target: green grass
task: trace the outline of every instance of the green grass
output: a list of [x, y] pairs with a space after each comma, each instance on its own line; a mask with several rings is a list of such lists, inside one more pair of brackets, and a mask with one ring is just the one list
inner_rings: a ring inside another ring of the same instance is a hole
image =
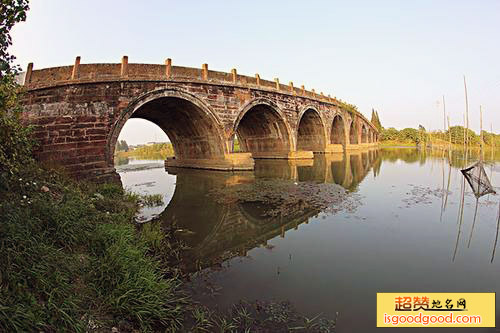
[[[1, 191], [0, 215], [2, 219], [0, 230], [0, 331], [11, 332], [40, 331], [68, 331], [85, 332], [89, 328], [109, 328], [114, 326], [145, 331], [155, 330], [159, 328], [179, 328], [182, 322], [184, 307], [188, 300], [179, 290], [181, 282], [174, 270], [169, 270], [167, 265], [160, 265], [157, 259], [149, 255], [151, 243], [137, 231], [132, 221], [136, 211], [138, 197], [124, 193], [121, 187], [113, 185], [96, 185], [77, 183], [43, 170], [26, 170], [23, 175], [8, 184], [9, 191]], [[42, 186], [49, 188], [49, 192], [40, 191]], [[155, 246], [161, 247], [159, 239]]]
[[156, 206], [160, 206], [164, 204], [163, 200], [163, 196], [160, 194], [147, 194], [141, 196], [141, 202], [142, 202], [147, 206], [153, 207]]
[[414, 142], [410, 141], [406, 141], [390, 140], [386, 140], [384, 141], [380, 141], [379, 146], [382, 147], [392, 147], [396, 146], [411, 147], [415, 147], [417, 146]]

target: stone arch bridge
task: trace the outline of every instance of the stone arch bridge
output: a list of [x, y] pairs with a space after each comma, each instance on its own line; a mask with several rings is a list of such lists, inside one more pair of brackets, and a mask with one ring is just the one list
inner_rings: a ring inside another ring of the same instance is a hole
[[[29, 64], [24, 80], [25, 92], [22, 100], [25, 123], [35, 125], [34, 135], [41, 143], [36, 155], [39, 160], [61, 165], [78, 178], [117, 178], [113, 160], [115, 145], [119, 134], [126, 121], [131, 118], [143, 118], [156, 124], [170, 137], [176, 157], [165, 161], [168, 166], [223, 170], [253, 170], [255, 158], [272, 159], [312, 159], [314, 153], [340, 152], [375, 145], [378, 140], [378, 131], [363, 115], [333, 98], [297, 87], [280, 84], [278, 79], [271, 81], [261, 80], [258, 74], [253, 77], [238, 75], [235, 69], [228, 73], [208, 70], [208, 64], [198, 68], [172, 66], [170, 58], [163, 65], [129, 64], [126, 56], [118, 64], [81, 64], [78, 56], [74, 65], [36, 70]], [[241, 152], [233, 152], [235, 136], [240, 142]]]

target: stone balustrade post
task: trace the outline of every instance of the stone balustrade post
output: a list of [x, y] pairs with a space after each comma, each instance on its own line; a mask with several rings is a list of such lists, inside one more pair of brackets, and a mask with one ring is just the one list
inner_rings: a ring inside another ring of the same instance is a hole
[[166, 71], [165, 73], [167, 78], [171, 78], [172, 72], [172, 60], [169, 58], [168, 57], [165, 61]]
[[77, 80], [79, 77], [80, 70], [79, 69], [81, 57], [79, 56], [77, 56], [75, 60], [75, 61], [72, 72], [71, 80]]
[[124, 56], [122, 57], [121, 66], [121, 76], [123, 77], [127, 77], [128, 75], [128, 56]]
[[24, 84], [25, 86], [30, 84], [31, 83], [31, 79], [33, 68], [33, 64], [34, 63], [30, 62], [27, 67], [26, 76], [25, 74]]

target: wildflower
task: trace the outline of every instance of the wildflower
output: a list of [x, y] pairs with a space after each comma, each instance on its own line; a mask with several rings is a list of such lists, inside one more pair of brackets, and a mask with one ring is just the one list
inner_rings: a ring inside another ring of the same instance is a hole
[[23, 195], [23, 199], [27, 199], [27, 196], [25, 195]]

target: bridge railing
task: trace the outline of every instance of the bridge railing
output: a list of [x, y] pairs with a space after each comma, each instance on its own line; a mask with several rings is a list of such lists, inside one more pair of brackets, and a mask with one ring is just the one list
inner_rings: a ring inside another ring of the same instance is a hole
[[[209, 70], [208, 65], [204, 64], [199, 68], [172, 66], [171, 59], [167, 59], [164, 64], [148, 64], [128, 63], [128, 57], [124, 56], [121, 63], [113, 63], [80, 64], [80, 57], [76, 58], [74, 65], [33, 70], [33, 63], [29, 64], [26, 72], [24, 84], [28, 90], [47, 88], [57, 85], [111, 81], [207, 81], [213, 84], [223, 84], [239, 86], [247, 86], [254, 89], [271, 90], [316, 100], [337, 106], [340, 102], [335, 98], [316, 93], [314, 89], [310, 91], [305, 89], [303, 85], [299, 88], [294, 86], [292, 82], [287, 85], [280, 83], [277, 78], [272, 81], [261, 79], [258, 73], [253, 77], [238, 74], [234, 68], [231, 73]], [[369, 124], [372, 125], [362, 114], [358, 112], [359, 116]]]
[[253, 77], [238, 74], [234, 68], [231, 73], [209, 70], [206, 64], [199, 68], [175, 66], [171, 66], [171, 60], [167, 59], [166, 64], [148, 64], [128, 63], [128, 58], [124, 57], [121, 64], [119, 63], [110, 64], [106, 63], [86, 64], [80, 64], [80, 58], [78, 57], [73, 66], [64, 66], [33, 70], [33, 64], [30, 62], [25, 79], [25, 85], [29, 89], [37, 89], [60, 84], [79, 82], [109, 80], [166, 80], [187, 79], [202, 80], [239, 85], [248, 85], [263, 88], [274, 89], [284, 93], [288, 93], [300, 96], [308, 97], [324, 101], [334, 103], [338, 101], [334, 98], [318, 94], [314, 91], [305, 90], [304, 85], [300, 88], [294, 87], [292, 81], [287, 85], [280, 83], [278, 79], [272, 81], [261, 79], [258, 73]]

